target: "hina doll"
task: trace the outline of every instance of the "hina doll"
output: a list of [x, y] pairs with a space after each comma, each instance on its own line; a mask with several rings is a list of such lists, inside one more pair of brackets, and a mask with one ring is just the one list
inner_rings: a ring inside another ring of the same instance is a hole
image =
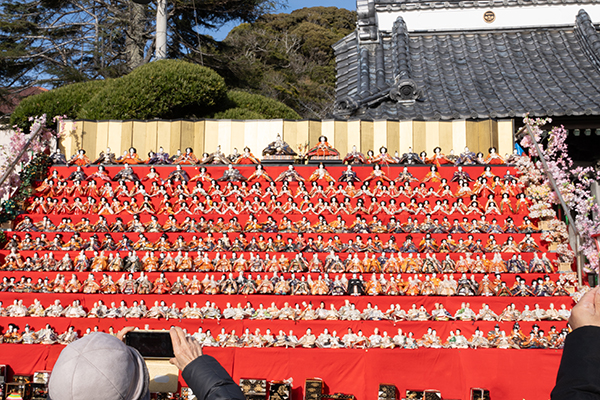
[[199, 162], [198, 158], [194, 155], [193, 150], [191, 147], [187, 147], [184, 153], [180, 155], [173, 160], [173, 164], [186, 165], [194, 165], [199, 163]]
[[309, 157], [319, 156], [317, 157], [335, 157], [339, 158], [340, 155], [338, 151], [330, 145], [327, 141], [327, 136], [320, 136], [319, 139], [318, 144], [309, 150], [306, 155]]
[[344, 163], [351, 164], [365, 164], [366, 160], [364, 154], [358, 151], [356, 145], [353, 145], [352, 149], [346, 156], [343, 160]]
[[438, 167], [445, 164], [450, 164], [451, 162], [441, 151], [441, 147], [437, 147], [433, 149], [434, 153], [431, 157], [426, 159], [426, 163], [429, 164], [433, 164], [437, 166]]
[[260, 160], [259, 160], [252, 154], [250, 149], [249, 147], [245, 147], [243, 153], [237, 157], [235, 161], [233, 162], [236, 164], [260, 164]]
[[502, 156], [500, 156], [497, 152], [497, 151], [496, 147], [490, 147], [488, 151], [488, 156], [486, 156], [484, 160], [485, 164], [494, 164], [496, 165], [501, 164], [505, 164], [505, 161]]
[[367, 163], [373, 164], [377, 164], [384, 165], [393, 164], [397, 162], [397, 160], [388, 153], [388, 149], [387, 148], [382, 146], [379, 150], [379, 154], [370, 158]]
[[138, 156], [137, 151], [134, 147], [131, 147], [128, 151], [124, 153], [124, 155], [117, 160], [118, 163], [123, 164], [142, 164], [144, 163], [142, 159]]
[[86, 155], [86, 151], [83, 149], [79, 149], [76, 154], [72, 156], [72, 157], [67, 163], [68, 166], [74, 165], [81, 166], [86, 166], [90, 164], [90, 160]]
[[265, 168], [261, 165], [263, 164], [260, 164], [256, 165], [255, 170], [250, 176], [247, 180], [249, 182], [256, 181], [260, 181], [273, 182], [273, 180], [264, 169]]
[[390, 182], [392, 181], [381, 168], [380, 164], [375, 164], [373, 168], [373, 170], [370, 174], [369, 177], [365, 178], [364, 183], [368, 183], [372, 181], [376, 182], [379, 181], [386, 182]]

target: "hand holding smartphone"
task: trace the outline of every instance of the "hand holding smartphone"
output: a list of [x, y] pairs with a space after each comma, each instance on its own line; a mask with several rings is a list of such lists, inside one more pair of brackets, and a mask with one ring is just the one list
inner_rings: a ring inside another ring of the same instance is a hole
[[202, 349], [202, 345], [198, 343], [195, 339], [186, 335], [184, 331], [179, 327], [172, 327], [170, 331], [171, 338], [174, 350], [175, 350], [176, 356], [169, 361], [176, 366], [182, 371], [184, 370], [186, 366], [197, 358], [203, 355]]
[[170, 359], [175, 357], [171, 337], [169, 331], [132, 331], [125, 334], [125, 344], [139, 351], [143, 358], [162, 359]]

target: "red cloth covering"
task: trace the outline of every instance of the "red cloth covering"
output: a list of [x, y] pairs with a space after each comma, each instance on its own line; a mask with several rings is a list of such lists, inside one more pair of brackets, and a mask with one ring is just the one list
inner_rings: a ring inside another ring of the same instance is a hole
[[[199, 173], [202, 167], [206, 167], [213, 180], [222, 177], [228, 166], [224, 165], [201, 165], [197, 166], [181, 165], [182, 169], [192, 178]], [[420, 181], [430, 172], [431, 165], [412, 165], [407, 168], [412, 175]], [[404, 165], [385, 165], [380, 168], [391, 180], [396, 179], [403, 170]], [[368, 177], [373, 170], [373, 166], [352, 165], [352, 169], [362, 181], [355, 184], [357, 186]], [[511, 172], [513, 176], [519, 176], [514, 167], [505, 165], [491, 165], [491, 172], [502, 178], [507, 171]], [[294, 165], [294, 169], [307, 181], [310, 176], [318, 167], [317, 165]], [[486, 166], [463, 166], [463, 171], [467, 172], [474, 181], [483, 173]], [[276, 179], [280, 173], [288, 169], [287, 165], [279, 166], [262, 165], [271, 178]], [[175, 165], [156, 165], [153, 166], [162, 179], [166, 179], [176, 167]], [[446, 178], [449, 182], [458, 167], [445, 165], [437, 169], [442, 178]], [[348, 166], [325, 166], [328, 172], [337, 181]], [[240, 171], [244, 177], [248, 178], [255, 170], [255, 165], [234, 165], [234, 168]], [[77, 167], [54, 166], [50, 171], [57, 170], [65, 180]], [[132, 167], [140, 179], [150, 172], [151, 165], [137, 165]], [[125, 167], [118, 165], [104, 167], [111, 178]], [[90, 166], [81, 168], [88, 176], [98, 171], [98, 166]], [[451, 187], [455, 187], [458, 183], [450, 183]], [[438, 186], [439, 182], [429, 183]], [[411, 184], [414, 188], [415, 183]]]
[[[438, 389], [445, 399], [468, 399], [471, 387], [489, 388], [492, 398], [511, 400], [547, 398], [553, 386], [561, 355], [559, 350], [446, 349], [386, 350], [379, 349], [359, 350], [333, 349], [255, 349], [205, 348], [204, 352], [215, 357], [233, 377], [236, 382], [241, 378], [265, 378], [271, 380], [293, 379], [293, 400], [303, 399], [304, 379], [317, 377], [322, 378], [330, 394], [338, 392], [354, 394], [358, 400], [376, 399], [379, 383], [396, 384], [402, 396], [408, 390]], [[52, 368], [63, 346], [26, 345], [4, 344], [0, 356], [0, 362], [9, 364], [14, 373], [21, 374]]]
[[[323, 379], [330, 393], [342, 392], [356, 395], [357, 400], [376, 399], [379, 383], [395, 384], [403, 397], [407, 389], [439, 389], [444, 399], [468, 399], [471, 387], [489, 388], [492, 398], [511, 400], [547, 398], [553, 386], [560, 359], [560, 351], [550, 350], [541, 350], [532, 355], [525, 351], [488, 349], [474, 350], [439, 350], [433, 351], [424, 349], [391, 351], [379, 350], [342, 350], [338, 355], [337, 350], [324, 350], [317, 352], [301, 349], [283, 355], [280, 350], [268, 350], [263, 353], [259, 350], [241, 349], [233, 351], [234, 362], [233, 377], [236, 381], [243, 377], [275, 376], [279, 378], [294, 377], [294, 399], [301, 399], [305, 379], [317, 376]], [[228, 350], [212, 349], [207, 353], [215, 356], [220, 361], [225, 358], [220, 355]], [[288, 361], [280, 367], [282, 360]]]
[[[252, 252], [254, 254], [259, 254], [261, 259], [265, 260], [265, 253], [271, 257], [276, 255], [278, 259], [283, 253], [290, 262], [295, 257], [297, 253], [281, 252]], [[68, 252], [72, 260], [80, 253], [76, 251], [52, 251], [56, 260], [60, 261], [64, 256]], [[434, 257], [441, 261], [446, 257], [446, 254], [450, 254], [451, 259], [457, 261], [463, 253], [429, 253]], [[24, 261], [28, 257], [33, 257], [36, 252], [41, 258], [46, 253], [50, 252], [46, 250], [38, 251], [18, 251]], [[111, 252], [114, 256], [118, 252], [122, 259], [128, 255], [129, 251], [110, 251], [106, 250], [104, 252], [107, 257]], [[520, 253], [523, 260], [528, 263], [534, 257], [534, 253]], [[360, 261], [364, 259], [366, 253], [370, 259], [374, 253], [378, 258], [382, 253], [365, 252], [365, 253], [358, 253]], [[4, 261], [4, 258], [11, 252], [7, 250], [0, 250], [0, 260]], [[339, 253], [341, 261], [345, 261], [349, 255], [353, 255], [355, 253]], [[303, 254], [305, 259], [310, 262], [314, 253], [304, 252]], [[316, 255], [323, 262], [329, 253], [321, 252]], [[206, 253], [212, 261], [218, 252], [212, 252], [199, 252], [202, 254]], [[506, 261], [510, 259], [514, 253], [502, 253], [503, 260]], [[84, 253], [91, 263], [94, 256], [93, 252], [88, 251]], [[140, 250], [136, 252], [141, 261], [147, 251]], [[23, 271], [23, 275], [35, 277], [39, 273]], [[557, 257], [556, 253], [548, 253], [547, 258], [554, 261]], [[236, 252], [237, 256], [244, 254], [248, 261], [250, 252]], [[232, 252], [224, 252], [219, 252], [220, 255], [225, 254], [228, 259], [231, 259]], [[491, 261], [495, 253], [485, 253], [487, 259]], [[195, 251], [189, 251], [190, 257], [195, 258], [199, 253]], [[477, 255], [482, 255], [483, 253], [471, 254], [471, 259], [475, 260]], [[116, 242], [121, 239], [121, 236], [112, 235]], [[170, 251], [169, 253], [174, 257], [177, 255], [178, 251]], [[45, 272], [45, 276], [54, 276], [52, 272]], [[143, 234], [150, 240], [150, 235], [159, 235], [157, 234]], [[409, 253], [402, 253], [403, 258], [407, 258]], [[70, 237], [66, 237], [67, 234], [63, 234], [63, 238], [68, 241]], [[156, 251], [154, 252], [157, 256], [162, 252]], [[421, 253], [421, 258], [425, 259], [425, 254]], [[5, 271], [0, 271], [0, 278], [5, 275], [1, 274]], [[132, 236], [132, 241], [139, 238]], [[508, 273], [504, 273], [503, 276], [512, 275]], [[417, 257], [417, 253], [413, 253], [413, 257]], [[385, 255], [390, 258], [390, 252]], [[397, 253], [394, 253], [394, 256], [397, 260]], [[188, 278], [193, 272], [188, 272]], [[175, 242], [176, 238], [174, 238], [170, 241]], [[85, 239], [84, 234], [80, 235]], [[264, 234], [265, 238], [269, 234]], [[203, 274], [201, 271], [196, 273]], [[129, 235], [138, 235], [134, 233]], [[169, 274], [169, 272], [164, 273]]]
[[[89, 311], [93, 306], [94, 302], [101, 300], [108, 306], [114, 301], [118, 307], [123, 299], [130, 308], [134, 300], [138, 302], [143, 299], [149, 308], [157, 301], [164, 301], [169, 306], [175, 303], [177, 307], [181, 309], [185, 306], [185, 302], [197, 303], [200, 308], [208, 301], [214, 302], [222, 311], [229, 302], [234, 307], [240, 302], [244, 307], [248, 301], [256, 309], [262, 303], [266, 309], [273, 301], [280, 309], [287, 301], [292, 307], [297, 303], [302, 307], [302, 302], [312, 303], [314, 308], [318, 307], [323, 301], [328, 309], [331, 303], [338, 309], [343, 305], [346, 299], [355, 304], [357, 309], [361, 311], [370, 303], [377, 306], [384, 312], [393, 304], [399, 304], [405, 311], [415, 303], [418, 307], [423, 305], [430, 313], [436, 303], [441, 303], [450, 313], [454, 314], [463, 302], [470, 303], [470, 307], [476, 314], [483, 304], [488, 304], [491, 310], [499, 315], [509, 304], [514, 303], [517, 309], [522, 311], [525, 305], [529, 305], [532, 310], [536, 303], [543, 309], [548, 309], [551, 302], [557, 310], [561, 304], [565, 304], [568, 310], [572, 308], [573, 302], [571, 298], [566, 296], [546, 297], [508, 297], [458, 296], [447, 297], [433, 296], [314, 296], [247, 295], [181, 295], [153, 294], [149, 295], [99, 294], [64, 293], [58, 294], [26, 293], [2, 293], [1, 298], [5, 307], [20, 299], [26, 307], [34, 303], [34, 299], [38, 299], [45, 308], [54, 303], [56, 299], [60, 300], [63, 307], [67, 307], [75, 300], [80, 300], [84, 309]], [[143, 319], [142, 321], [154, 321], [151, 319]], [[510, 326], [502, 328], [508, 331]], [[61, 320], [54, 318], [49, 318], [53, 320]], [[39, 318], [30, 317], [35, 320]]]
[[[17, 281], [23, 276], [32, 278], [33, 283], [36, 283], [39, 278], [43, 279], [47, 277], [52, 281], [59, 274], [64, 275], [67, 283], [74, 273], [81, 284], [88, 278], [90, 273], [94, 275], [96, 282], [100, 282], [104, 273], [112, 277], [114, 282], [121, 278], [123, 274], [129, 274], [126, 272], [73, 272], [67, 271], [59, 272], [53, 271], [49, 272], [9, 271], [0, 271], [0, 280], [4, 277], [15, 277]], [[228, 276], [228, 273], [216, 272], [164, 272], [165, 276], [171, 284], [184, 275], [190, 280], [195, 274], [199, 280], [202, 280], [207, 273], [209, 276], [214, 275], [216, 280], [220, 279], [223, 275]], [[509, 288], [515, 283], [515, 279], [517, 275], [525, 279], [529, 283], [535, 279], [544, 278], [546, 274], [514, 274], [502, 273], [501, 277], [506, 283]], [[310, 275], [314, 281], [322, 274], [314, 273], [295, 273], [297, 279]], [[246, 272], [244, 276], [252, 275], [253, 279], [260, 275], [264, 280], [265, 276], [272, 277], [274, 273], [254, 273]], [[153, 282], [160, 276], [160, 272], [145, 273], [151, 283]], [[351, 273], [339, 274], [329, 273], [330, 279], [335, 279], [335, 277], [344, 275], [349, 279], [352, 275]], [[460, 278], [462, 274], [458, 273], [452, 274], [437, 274], [437, 278], [441, 278], [445, 275], [453, 275], [456, 281]], [[467, 274], [468, 277], [474, 275], [477, 282], [480, 282], [484, 274]], [[411, 296], [389, 296], [400, 301], [411, 298]], [[416, 274], [409, 273], [402, 273], [401, 276], [404, 281]], [[547, 274], [555, 283], [559, 278], [560, 274]], [[282, 276], [286, 279], [291, 278], [291, 273], [278, 273], [278, 276]], [[372, 273], [363, 273], [364, 279], [367, 280], [371, 278]], [[382, 274], [388, 279], [392, 276], [397, 279], [398, 274]], [[432, 274], [417, 274], [422, 281], [427, 276]], [[61, 296], [64, 294], [60, 293], [58, 294], [45, 294], [45, 296]], [[495, 279], [494, 274], [488, 274], [490, 281]], [[139, 277], [141, 273], [134, 273], [134, 279]], [[323, 296], [327, 298], [335, 299], [339, 297]], [[238, 273], [234, 273], [234, 278], [238, 278]], [[540, 299], [540, 297], [532, 297], [532, 299]], [[14, 293], [16, 296], [21, 295], [21, 293]], [[378, 279], [381, 274], [376, 274]], [[251, 295], [252, 298], [258, 295]]]
[[[458, 186], [457, 182], [450, 182], [456, 167], [442, 167], [437, 170], [442, 178], [446, 178], [452, 191], [456, 192]], [[305, 183], [307, 190], [311, 190], [312, 183], [307, 179], [316, 168], [315, 166], [295, 166], [296, 171], [306, 179]], [[336, 181], [335, 186], [341, 185], [345, 187], [346, 183], [337, 181], [346, 167], [328, 167], [327, 170]], [[423, 179], [429, 171], [429, 166], [415, 166], [408, 169], [419, 180]], [[396, 179], [404, 168], [400, 166], [385, 166], [381, 169], [392, 179]], [[508, 170], [515, 177], [517, 173], [513, 167], [499, 166], [493, 166], [491, 171], [502, 178]], [[226, 167], [221, 166], [208, 166], [208, 170], [213, 179], [221, 178]], [[462, 169], [469, 174], [474, 181], [484, 170], [483, 166], [468, 167]], [[373, 171], [373, 167], [352, 167], [362, 181]], [[156, 166], [155, 169], [162, 179], [166, 179], [174, 166]], [[274, 179], [287, 168], [283, 167], [265, 167], [265, 171]], [[135, 166], [134, 170], [141, 180], [151, 169], [147, 166]], [[76, 168], [55, 167], [63, 179], [67, 178]], [[249, 177], [254, 170], [254, 166], [239, 166], [235, 166], [245, 177]], [[197, 175], [200, 167], [182, 166], [191, 178]], [[495, 217], [502, 226], [507, 215], [488, 215], [488, 223]], [[516, 225], [520, 225], [524, 215], [509, 213]], [[437, 197], [424, 199], [417, 196], [417, 203], [428, 200], [432, 208], [435, 204], [436, 199], [444, 200]], [[106, 167], [106, 171], [112, 177], [123, 168], [119, 167]], [[427, 188], [432, 187], [436, 192], [440, 187], [440, 182], [425, 182]], [[237, 216], [242, 225], [246, 222], [249, 216], [246, 212]], [[401, 196], [395, 199], [398, 205], [403, 201], [408, 205], [410, 199], [405, 196]], [[97, 171], [97, 167], [82, 168], [86, 174], [91, 175]], [[447, 217], [451, 222], [455, 217], [462, 223], [463, 214], [454, 214]], [[151, 200], [154, 206], [158, 211], [160, 199], [158, 195]], [[289, 186], [294, 195], [298, 186], [298, 182], [290, 182]], [[303, 215], [287, 214], [288, 218], [293, 221], [299, 220]], [[61, 216], [68, 216], [66, 213], [54, 216], [50, 215], [53, 222], [60, 221]], [[348, 215], [342, 214], [347, 223], [353, 221], [355, 215]], [[484, 206], [487, 200], [487, 196], [479, 196], [480, 206]], [[388, 215], [378, 214], [383, 223], [387, 223], [389, 219]], [[307, 217], [312, 222], [316, 222], [317, 216], [308, 212]], [[33, 213], [32, 218], [35, 222], [41, 219], [43, 215]], [[397, 220], [404, 222], [408, 216], [408, 215], [396, 215]], [[328, 212], [322, 214], [330, 221], [336, 218]], [[79, 222], [82, 216], [78, 215], [71, 215], [73, 222]], [[436, 213], [431, 217], [442, 219], [446, 214]], [[69, 199], [69, 204], [73, 203], [73, 196], [56, 196], [60, 198], [65, 197]], [[264, 221], [268, 215], [257, 215], [260, 222]], [[329, 182], [319, 181], [318, 183], [326, 189]], [[135, 196], [139, 206], [142, 202], [142, 195]], [[496, 203], [500, 205], [501, 196], [496, 194], [495, 199]], [[104, 185], [105, 181], [96, 180], [98, 188]], [[478, 218], [478, 214], [468, 214], [469, 221], [473, 218]], [[143, 184], [148, 192], [151, 183], [147, 181]], [[142, 221], [147, 222], [150, 216], [142, 214]], [[206, 189], [210, 187], [210, 182], [203, 182], [202, 186]], [[190, 190], [195, 187], [197, 182], [188, 183]], [[90, 218], [91, 222], [97, 222], [95, 216], [85, 215]], [[357, 182], [353, 185], [358, 189], [364, 182]], [[411, 182], [411, 187], [415, 188], [421, 182]], [[178, 214], [177, 219], [181, 219], [190, 214]], [[388, 202], [390, 198], [385, 196], [377, 198]], [[163, 215], [158, 215], [161, 223], [167, 218]], [[288, 199], [284, 196], [277, 199], [283, 203]], [[516, 199], [511, 197], [511, 204], [516, 207]], [[223, 218], [227, 220], [234, 215], [224, 214]], [[371, 199], [364, 197], [367, 206], [371, 203]], [[268, 184], [261, 181], [263, 192]], [[220, 182], [221, 189], [225, 187], [228, 182]], [[298, 204], [302, 203], [302, 198], [294, 198]], [[420, 222], [424, 219], [424, 215], [416, 216]], [[233, 196], [229, 196], [227, 202], [236, 200]], [[448, 198], [450, 205], [454, 202], [456, 198]], [[113, 216], [106, 216], [109, 222], [113, 222]], [[112, 182], [111, 187], [116, 188], [118, 182]], [[469, 198], [464, 198], [465, 205], [470, 203]], [[277, 182], [277, 189], [281, 188], [282, 182]], [[370, 182], [369, 187], [374, 188], [376, 183]], [[270, 198], [266, 197], [261, 200], [268, 203]], [[337, 195], [337, 200], [343, 200], [343, 196]], [[249, 196], [243, 200], [252, 200], [253, 196]], [[355, 206], [357, 198], [350, 201]], [[492, 185], [492, 180], [488, 178], [488, 185]], [[127, 183], [128, 188], [132, 187], [133, 183]], [[171, 203], [175, 202], [176, 198], [172, 196]], [[233, 184], [240, 187], [240, 181]], [[86, 196], [79, 196], [84, 202]], [[219, 200], [216, 195], [213, 200]], [[120, 197], [122, 201], [128, 198]], [[390, 183], [384, 182], [385, 187]], [[125, 213], [120, 213], [122, 218]], [[403, 184], [397, 183], [397, 187]], [[313, 198], [316, 204], [317, 199]]]
[[[241, 378], [261, 378], [271, 380], [293, 378], [293, 400], [303, 399], [304, 379], [316, 377], [323, 378], [329, 393], [339, 392], [353, 394], [360, 400], [376, 399], [379, 382], [395, 384], [403, 397], [406, 389], [439, 389], [444, 398], [468, 398], [470, 387], [482, 387], [490, 390], [494, 399], [547, 398], [553, 386], [561, 354], [559, 350], [446, 349], [388, 350], [245, 348], [205, 348], [205, 353], [215, 356], [237, 381]], [[203, 306], [206, 301], [214, 302], [222, 311], [228, 302], [235, 306], [249, 301], [256, 309], [261, 303], [267, 308], [273, 301], [280, 309], [286, 301], [292, 305], [312, 302], [316, 308], [322, 300], [328, 308], [331, 303], [338, 309], [347, 299], [362, 311], [370, 303], [385, 311], [396, 302], [406, 311], [412, 304], [423, 305], [430, 313], [436, 303], [442, 303], [452, 315], [467, 301], [476, 314], [485, 302], [497, 315], [512, 302], [521, 312], [525, 305], [547, 309], [552, 302], [557, 309], [563, 304], [573, 307], [570, 297], [483, 297], [389, 296], [336, 297], [332, 296], [216, 295], [181, 296], [175, 295], [106, 295], [15, 293], [0, 293], [5, 307], [20, 298], [27, 307], [37, 298], [46, 308], [58, 298], [64, 307], [79, 299], [87, 311], [101, 298], [107, 306], [125, 300], [128, 306], [143, 299], [149, 308], [158, 300], [182, 309], [187, 301]], [[111, 327], [116, 331], [126, 326], [148, 327], [152, 329], [166, 329], [175, 324], [192, 332], [210, 329], [214, 338], [224, 327], [228, 333], [234, 330], [239, 337], [247, 327], [252, 332], [259, 327], [263, 335], [268, 327], [275, 335], [279, 330], [292, 331], [300, 338], [309, 327], [318, 335], [326, 328], [342, 337], [348, 328], [371, 335], [376, 327], [394, 337], [399, 327], [419, 339], [431, 326], [444, 341], [452, 330], [460, 329], [468, 339], [478, 327], [486, 334], [493, 329], [496, 322], [472, 321], [427, 322], [405, 321], [327, 321], [185, 320], [65, 318], [0, 318], [0, 330], [5, 330], [9, 323], [17, 324], [21, 331], [27, 323], [37, 331], [49, 322], [59, 335], [73, 325], [81, 336], [87, 327], [106, 331]], [[52, 368], [63, 346], [1, 344], [0, 349], [0, 363], [10, 365], [14, 373], [29, 374], [36, 370]], [[547, 333], [553, 325], [559, 330], [567, 326], [565, 321], [544, 321], [540, 322], [520, 322], [522, 332], [527, 335], [535, 323]], [[56, 272], [15, 272], [0, 272], [0, 279], [5, 276], [18, 279], [22, 276], [54, 279]], [[506, 217], [511, 216], [518, 227], [527, 213], [522, 210], [520, 214], [488, 215], [488, 223], [495, 217], [502, 226]], [[430, 171], [430, 166], [412, 166], [408, 170], [420, 180]], [[402, 170], [403, 166], [382, 166], [389, 179], [395, 179]], [[475, 180], [484, 170], [484, 166], [465, 166], [464, 170]], [[171, 242], [181, 234], [188, 242], [193, 236], [206, 237], [205, 233], [167, 233]], [[517, 176], [513, 167], [493, 166], [491, 171], [501, 177], [508, 171]], [[373, 167], [355, 166], [354, 170], [362, 180], [368, 177]], [[226, 166], [207, 166], [212, 178], [220, 178]], [[54, 224], [68, 216], [75, 223], [82, 219], [80, 215], [49, 215]], [[288, 167], [266, 166], [265, 170], [274, 179]], [[295, 166], [296, 170], [307, 179], [317, 166]], [[438, 169], [442, 177], [450, 180], [457, 167], [442, 167]], [[164, 180], [175, 166], [156, 166], [156, 170]], [[337, 180], [346, 167], [327, 167], [328, 172]], [[141, 179], [149, 172], [150, 166], [134, 166], [135, 171]], [[246, 178], [254, 171], [254, 166], [237, 166]], [[499, 322], [500, 328], [509, 335], [514, 322]], [[65, 179], [76, 167], [56, 167]], [[183, 166], [191, 177], [196, 176], [200, 167]], [[183, 273], [167, 272], [166, 276], [172, 284]], [[509, 287], [514, 283], [515, 274], [502, 274]], [[503, 244], [510, 234], [495, 234], [498, 243]], [[254, 236], [275, 237], [277, 233], [247, 234], [248, 239]], [[122, 166], [106, 167], [112, 178]], [[341, 240], [355, 239], [356, 234], [339, 234]], [[158, 240], [159, 233], [145, 233], [150, 241]], [[540, 240], [540, 234], [532, 234], [544, 252], [546, 247]], [[97, 171], [97, 167], [83, 167], [88, 176]], [[520, 274], [529, 282], [540, 274]], [[394, 234], [399, 245], [408, 234]], [[202, 280], [204, 273], [186, 272], [188, 279], [195, 274]], [[440, 182], [427, 182], [426, 187], [439, 188]], [[475, 238], [487, 242], [488, 234], [477, 234]], [[250, 215], [237, 215], [242, 226]], [[349, 226], [356, 215], [343, 215]], [[424, 234], [411, 234], [418, 245]], [[406, 221], [408, 214], [395, 215], [399, 222]], [[126, 224], [132, 217], [122, 212], [120, 216]], [[463, 214], [447, 216], [450, 221], [457, 217], [462, 223]], [[282, 233], [284, 239], [297, 237], [295, 233]], [[87, 279], [87, 273], [76, 273], [80, 281]], [[188, 214], [178, 214], [175, 218], [181, 223]], [[529, 261], [533, 253], [522, 253], [523, 260]], [[149, 222], [150, 214], [142, 214], [141, 222]], [[387, 223], [390, 216], [378, 214], [383, 223]], [[453, 239], [467, 238], [467, 234], [453, 234]], [[313, 214], [306, 215], [313, 224], [318, 218]], [[135, 243], [138, 233], [126, 233]], [[452, 191], [456, 193], [457, 183], [448, 182]], [[378, 234], [381, 241], [387, 241], [389, 234]], [[113, 223], [117, 216], [107, 214], [106, 219]], [[292, 221], [298, 220], [302, 215], [287, 215]], [[30, 215], [35, 223], [44, 215]], [[116, 281], [123, 273], [109, 273]], [[150, 272], [149, 278], [152, 282], [159, 274]], [[85, 215], [94, 223], [98, 218], [94, 215]], [[56, 251], [55, 258], [60, 259], [65, 252]], [[513, 234], [518, 243], [525, 235]], [[364, 240], [376, 234], [359, 234]], [[298, 183], [291, 183], [290, 188], [295, 193]], [[484, 206], [487, 198], [479, 197], [479, 203]], [[159, 214], [159, 222], [164, 223], [167, 217]], [[447, 235], [434, 236], [438, 243]], [[336, 217], [325, 213], [327, 220], [332, 221]], [[119, 240], [123, 234], [115, 233], [112, 238]], [[65, 240], [70, 239], [71, 233], [62, 233]], [[0, 260], [9, 252], [0, 250]], [[432, 206], [438, 198], [427, 198]], [[259, 222], [263, 222], [267, 215], [259, 215]], [[409, 200], [403, 197], [396, 199], [398, 203]], [[153, 202], [156, 208], [160, 199], [154, 197]], [[84, 240], [93, 234], [81, 233]], [[443, 215], [433, 214], [433, 218], [443, 219]], [[215, 220], [220, 215], [204, 215]], [[303, 234], [307, 239], [319, 234]], [[325, 234], [325, 241], [336, 234]], [[68, 281], [72, 272], [64, 272]], [[550, 278], [556, 281], [558, 274], [552, 274]], [[468, 215], [469, 221], [480, 216]], [[35, 252], [21, 252], [25, 257]], [[503, 254], [506, 261], [513, 254]], [[26, 233], [16, 232], [21, 239]], [[459, 254], [451, 254], [452, 259], [457, 259]], [[278, 223], [282, 215], [274, 215]], [[55, 233], [46, 233], [51, 240]], [[517, 199], [510, 197], [514, 207]], [[367, 207], [372, 200], [364, 199]], [[34, 238], [42, 233], [32, 232]], [[499, 205], [500, 195], [494, 198]], [[436, 254], [439, 260], [446, 255]], [[102, 273], [95, 273], [97, 281]], [[226, 221], [233, 216], [225, 214]], [[285, 254], [290, 260], [294, 254]], [[104, 183], [97, 180], [98, 188]], [[77, 252], [70, 252], [73, 259]], [[449, 198], [450, 205], [456, 199]]]
[[[327, 329], [331, 332], [336, 331], [340, 339], [350, 327], [356, 334], [360, 329], [367, 338], [377, 327], [381, 334], [385, 331], [392, 337], [396, 335], [401, 328], [405, 335], [412, 332], [417, 339], [421, 338], [430, 326], [445, 343], [450, 331], [459, 329], [468, 340], [478, 327], [487, 336], [497, 323], [509, 337], [514, 322], [472, 321], [402, 321], [398, 322], [386, 321], [283, 321], [279, 320], [267, 321], [243, 320], [238, 321], [230, 320], [194, 320], [186, 319], [182, 320], [128, 319], [108, 319], [86, 318], [73, 319], [65, 318], [42, 318], [28, 317], [18, 318], [0, 318], [0, 326], [5, 327], [10, 323], [16, 323], [22, 330], [27, 324], [36, 330], [43, 328], [49, 323], [59, 335], [67, 330], [70, 326], [74, 326], [81, 336], [88, 327], [92, 330], [96, 327], [101, 331], [108, 332], [111, 327], [117, 332], [124, 327], [133, 326], [143, 329], [147, 324], [150, 329], [168, 329], [172, 326], [179, 326], [191, 333], [195, 332], [201, 327], [205, 333], [209, 329], [214, 338], [224, 329], [229, 334], [233, 329], [238, 337], [242, 335], [247, 327], [253, 334], [258, 327], [263, 335], [269, 328], [274, 336], [282, 329], [287, 334], [291, 329], [298, 338], [304, 335], [308, 327], [317, 336]], [[567, 326], [565, 321], [521, 321], [519, 324], [523, 333], [528, 337], [533, 325], [537, 324], [546, 335], [553, 325], [559, 330]], [[522, 349], [533, 357], [540, 349]], [[26, 346], [33, 348], [44, 346], [37, 344]], [[316, 353], [324, 349], [310, 349]], [[389, 351], [399, 351], [397, 348]], [[293, 351], [299, 349], [287, 349]], [[341, 351], [346, 349], [334, 349]]]

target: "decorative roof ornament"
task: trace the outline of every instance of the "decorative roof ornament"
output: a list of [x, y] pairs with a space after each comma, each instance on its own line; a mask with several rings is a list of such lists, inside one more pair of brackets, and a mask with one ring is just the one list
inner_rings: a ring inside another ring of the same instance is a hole
[[346, 118], [360, 114], [362, 109], [375, 107], [383, 102], [387, 101], [396, 102], [401, 105], [405, 106], [409, 106], [418, 101], [423, 101], [423, 92], [416, 82], [410, 79], [397, 79], [397, 83], [373, 95], [363, 99], [358, 100], [350, 96], [346, 96], [337, 101], [334, 108], [334, 113], [337, 117]]
[[422, 101], [423, 93], [422, 91], [414, 81], [410, 79], [400, 79], [390, 90], [389, 95], [390, 99], [397, 102], [401, 104], [411, 104], [418, 100]]
[[358, 20], [357, 27], [360, 41], [374, 41], [378, 40], [378, 32], [377, 19], [375, 9], [375, 0], [357, 0], [357, 12]]

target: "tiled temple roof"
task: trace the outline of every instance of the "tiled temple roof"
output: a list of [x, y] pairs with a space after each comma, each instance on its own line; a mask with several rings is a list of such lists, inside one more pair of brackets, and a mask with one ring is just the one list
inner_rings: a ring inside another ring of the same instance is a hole
[[528, 112], [533, 116], [559, 116], [600, 115], [600, 35], [585, 11], [580, 10], [573, 26], [545, 27], [478, 31], [409, 33], [402, 17], [396, 20], [392, 32], [378, 32], [365, 41], [359, 29], [334, 45], [337, 61], [336, 116], [387, 119], [445, 120], [454, 119], [512, 118]]

